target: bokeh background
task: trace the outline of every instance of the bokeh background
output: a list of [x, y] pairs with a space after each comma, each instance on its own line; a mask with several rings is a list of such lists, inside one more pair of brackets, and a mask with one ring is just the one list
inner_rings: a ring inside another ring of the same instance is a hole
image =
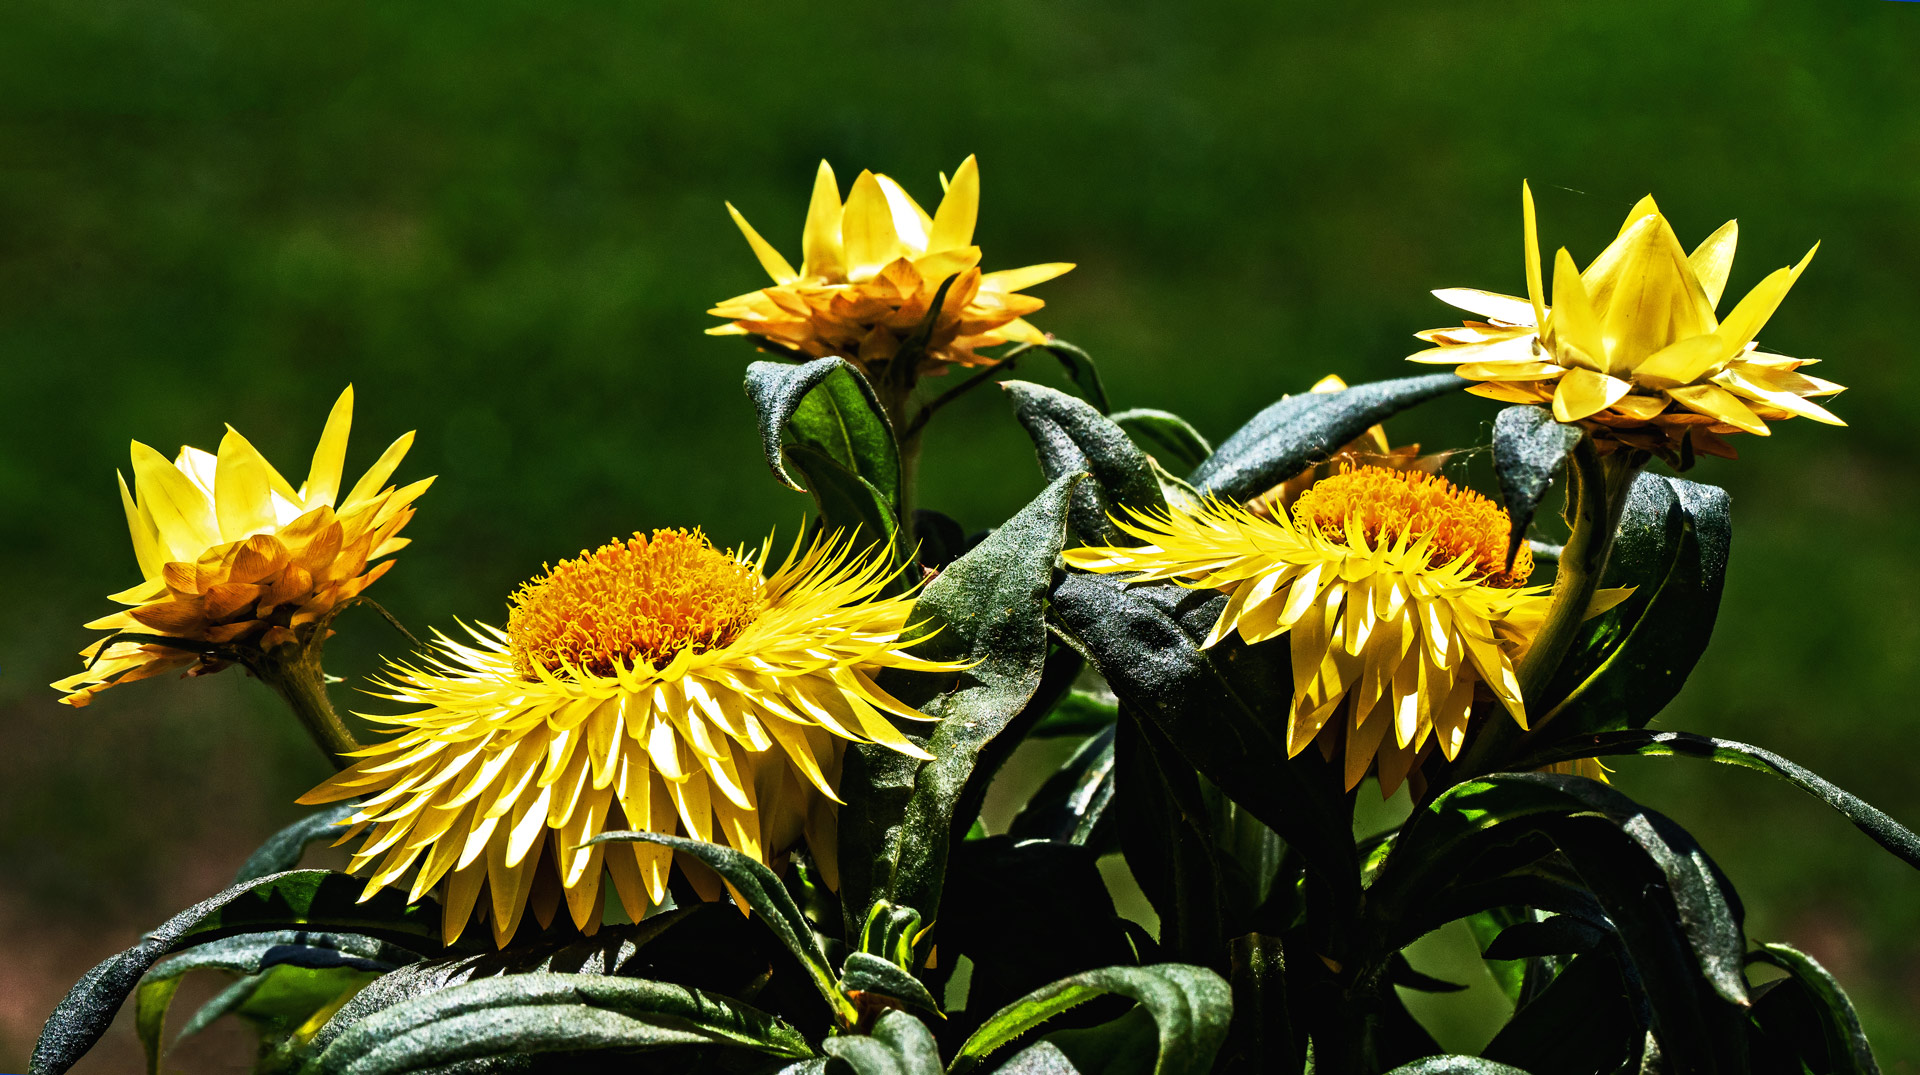
[[[1920, 6], [1883, 0], [1205, 5], [1083, 0], [829, 5], [12, 0], [0, 10], [0, 700], [0, 1071], [20, 1071], [42, 1019], [78, 974], [175, 910], [216, 890], [324, 768], [264, 688], [239, 674], [113, 690], [84, 712], [57, 706], [46, 682], [69, 672], [106, 595], [137, 578], [112, 480], [130, 439], [213, 448], [229, 420], [288, 471], [301, 472], [331, 398], [350, 381], [360, 396], [350, 472], [407, 428], [421, 433], [401, 478], [439, 475], [378, 598], [414, 628], [501, 615], [508, 590], [548, 561], [636, 528], [697, 523], [729, 543], [796, 525], [806, 501], [768, 478], [740, 387], [746, 345], [702, 336], [707, 304], [761, 284], [759, 269], [720, 204], [730, 198], [779, 246], [794, 252], [815, 162], [887, 171], [932, 205], [939, 171], [981, 155], [988, 268], [1072, 259], [1035, 322], [1095, 353], [1118, 405], [1175, 409], [1218, 440], [1269, 400], [1336, 370], [1352, 380], [1403, 374], [1412, 333], [1455, 316], [1426, 293], [1446, 284], [1521, 289], [1518, 184], [1533, 180], [1547, 243], [1591, 258], [1638, 196], [1652, 190], [1689, 244], [1735, 215], [1744, 228], [1731, 294], [1822, 240], [1822, 253], [1765, 333], [1773, 350], [1828, 359], [1848, 430], [1795, 421], [1696, 474], [1733, 490], [1738, 536], [1722, 616], [1706, 661], [1661, 723], [1765, 744], [1811, 766], [1912, 824], [1920, 822], [1912, 751], [1920, 675], [1915, 287], [1920, 284]], [[1671, 759], [1623, 762], [1617, 783], [1694, 828], [1746, 895], [1751, 934], [1809, 949], [1847, 982], [1890, 1070], [1920, 1066], [1920, 877], [1810, 799], [1755, 774]], [[1029, 445], [991, 388], [944, 412], [929, 439], [923, 499], [976, 527], [997, 523], [1040, 486]], [[1397, 421], [1396, 438], [1465, 449], [1486, 444], [1493, 405], [1463, 397]], [[331, 670], [356, 680], [402, 644], [372, 613], [351, 613], [330, 653]], [[1450, 1046], [1476, 1048], [1491, 1031], [1486, 990], [1427, 1006]], [[137, 1052], [123, 1026], [87, 1070], [134, 1070]], [[1436, 973], [1479, 973], [1444, 936], [1429, 945]]]

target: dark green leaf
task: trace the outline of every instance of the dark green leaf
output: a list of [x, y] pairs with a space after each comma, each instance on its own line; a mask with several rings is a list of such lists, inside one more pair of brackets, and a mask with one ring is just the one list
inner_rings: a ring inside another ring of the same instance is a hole
[[776, 478], [791, 489], [808, 491], [796, 482], [785, 467], [784, 452], [794, 446], [809, 448], [871, 484], [891, 505], [899, 494], [900, 471], [893, 431], [871, 386], [856, 368], [840, 357], [826, 357], [799, 364], [760, 361], [750, 364], [744, 386], [757, 411], [763, 450]]
[[1520, 1009], [1482, 1052], [1487, 1058], [1511, 1064], [1538, 1075], [1599, 1075], [1619, 1070], [1645, 1035], [1614, 959], [1599, 952], [1574, 959], [1539, 996]]
[[1303, 1071], [1306, 1042], [1295, 1034], [1293, 1013], [1289, 1000], [1285, 950], [1282, 938], [1251, 932], [1232, 939], [1229, 944], [1230, 981], [1233, 993], [1234, 1016], [1227, 1046], [1224, 1070], [1245, 1075], [1296, 1075]]
[[1202, 1075], [1207, 1072], [1226, 1035], [1232, 1011], [1231, 989], [1223, 979], [1206, 968], [1180, 964], [1161, 964], [1144, 967], [1109, 967], [1082, 973], [1041, 988], [995, 1013], [962, 1044], [949, 1069], [959, 1075], [990, 1055], [1063, 1012], [1102, 995], [1117, 994], [1137, 1001], [1152, 1017], [1159, 1030], [1154, 1075]]
[[1879, 1068], [1850, 999], [1829, 972], [1810, 956], [1784, 944], [1766, 943], [1748, 956], [1750, 962], [1765, 963], [1783, 970], [1812, 1003], [1808, 1005], [1815, 1014], [1822, 1037], [1820, 1044], [1825, 1065], [1815, 1065], [1814, 1070], [1833, 1072], [1839, 1075], [1879, 1075]]
[[898, 526], [894, 501], [867, 480], [812, 448], [796, 445], [787, 450], [790, 460], [808, 477], [823, 527], [829, 530], [858, 531], [857, 545], [891, 547], [898, 543]]
[[1592, 950], [1605, 938], [1604, 931], [1572, 915], [1555, 915], [1540, 921], [1522, 921], [1506, 928], [1484, 949], [1484, 958], [1490, 960], [1516, 960], [1543, 955], [1577, 955]]
[[249, 856], [234, 879], [236, 885], [295, 868], [308, 845], [323, 838], [338, 838], [343, 830], [339, 827], [359, 809], [355, 801], [335, 804], [309, 814], [275, 833]]
[[1231, 638], [1203, 652], [1197, 645], [1211, 627], [1225, 597], [1164, 585], [1134, 587], [1118, 576], [1068, 574], [1054, 590], [1051, 612], [1061, 636], [1087, 656], [1122, 701], [1150, 720], [1189, 763], [1230, 798], [1265, 823], [1315, 867], [1327, 885], [1349, 898], [1358, 894], [1359, 864], [1341, 791], [1314, 751], [1290, 761], [1282, 738], [1292, 683], [1286, 647], [1248, 647]]
[[1189, 483], [1204, 492], [1235, 500], [1246, 500], [1324, 460], [1376, 424], [1416, 404], [1468, 387], [1472, 383], [1449, 372], [1362, 384], [1334, 393], [1310, 393], [1288, 396], [1266, 408], [1233, 435], [1188, 477]]
[[1094, 1075], [1080, 1070], [1059, 1046], [1050, 1041], [1043, 1039], [1021, 1050], [995, 1070], [995, 1075]]
[[1127, 540], [1112, 525], [1108, 517], [1122, 509], [1146, 510], [1165, 506], [1159, 483], [1149, 461], [1118, 426], [1085, 402], [1055, 390], [1026, 381], [1008, 381], [1001, 384], [1013, 400], [1016, 417], [1033, 439], [1043, 472], [1050, 481], [1079, 472], [1089, 473], [1093, 479], [1075, 489], [1071, 521], [1075, 536], [1085, 543], [1105, 543]]
[[1130, 871], [1159, 918], [1159, 945], [1166, 958], [1204, 963], [1216, 961], [1229, 935], [1249, 928], [1243, 915], [1253, 901], [1251, 893], [1237, 892], [1214, 830], [1199, 778], [1168, 741], [1158, 725], [1144, 719], [1129, 705], [1120, 715], [1114, 746], [1116, 781], [1121, 791], [1115, 808], [1120, 846]]
[[1451, 1055], [1430, 1057], [1394, 1068], [1386, 1075], [1531, 1075], [1527, 1071], [1507, 1065], [1484, 1059], [1468, 1056]]
[[1118, 711], [1117, 701], [1110, 695], [1093, 693], [1076, 689], [1067, 694], [1032, 730], [1029, 738], [1076, 737], [1091, 736], [1113, 725]]
[[1168, 469], [1190, 471], [1203, 463], [1213, 452], [1211, 444], [1186, 420], [1168, 411], [1146, 408], [1136, 408], [1111, 415], [1112, 421], [1131, 437], [1138, 446], [1157, 457]]
[[1584, 434], [1579, 426], [1558, 423], [1547, 408], [1519, 404], [1500, 411], [1493, 424], [1492, 441], [1495, 473], [1511, 523], [1508, 565], [1524, 540], [1529, 525], [1556, 472]]
[[849, 1014], [847, 1003], [837, 986], [820, 940], [780, 879], [765, 865], [730, 847], [661, 833], [635, 831], [608, 832], [588, 840], [588, 844], [612, 842], [645, 842], [664, 846], [697, 859], [730, 883], [749, 908], [804, 968], [818, 991], [838, 1013]]
[[923, 764], [880, 746], [849, 748], [842, 786], [840, 861], [842, 897], [851, 930], [876, 898], [918, 909], [930, 920], [938, 918], [949, 845], [971, 825], [992, 774], [1041, 711], [1025, 712], [1041, 687], [1049, 656], [1043, 610], [1074, 489], [1084, 475], [1062, 475], [995, 533], [947, 568], [922, 591], [909, 618], [925, 632], [913, 651], [927, 659], [975, 662], [965, 673], [887, 677], [881, 684], [936, 721], [927, 747], [935, 760]]
[[1105, 816], [1114, 796], [1114, 725], [1110, 724], [1083, 743], [1076, 753], [1037, 790], [1010, 825], [1008, 833], [1017, 839], [1044, 839], [1083, 845], [1091, 843], [1095, 829]]
[[1527, 756], [1519, 768], [1534, 768], [1580, 758], [1631, 755], [1699, 758], [1737, 766], [1783, 778], [1835, 809], [1883, 847], [1912, 866], [1920, 869], [1920, 837], [1880, 810], [1807, 769], [1772, 752], [1756, 746], [1684, 732], [1627, 730], [1603, 732], [1571, 738]]
[[858, 1075], [941, 1075], [942, 1069], [938, 1048], [931, 1034], [919, 1020], [904, 1011], [891, 1011], [881, 1018], [869, 1036], [852, 1035], [829, 1038], [823, 1045], [824, 1052], [844, 1062]]
[[434, 950], [438, 950], [440, 908], [430, 901], [408, 905], [404, 894], [385, 888], [363, 903], [358, 900], [365, 883], [330, 871], [306, 870], [271, 875], [229, 889], [175, 916], [132, 947], [96, 965], [76, 984], [46, 1022], [29, 1066], [33, 1075], [57, 1075], [68, 1070], [100, 1038], [122, 1002], [149, 969], [171, 952], [238, 934], [306, 926], [323, 931], [351, 932]]
[[1618, 608], [1591, 621], [1549, 689], [1547, 699], [1560, 699], [1521, 745], [1586, 732], [1644, 726], [1676, 695], [1707, 645], [1717, 613], [1731, 541], [1729, 502], [1723, 489], [1643, 472], [1635, 478], [1602, 585], [1637, 588], [1633, 596]]
[[1076, 346], [1057, 339], [1051, 339], [1038, 346], [1051, 354], [1063, 367], [1082, 397], [1090, 403], [1102, 414], [1110, 413], [1111, 405], [1095, 364], [1087, 352]]
[[900, 966], [884, 958], [865, 952], [856, 951], [849, 954], [843, 965], [839, 988], [850, 996], [856, 992], [872, 994], [899, 1002], [900, 1006], [926, 1012], [937, 1017], [941, 1016], [939, 1005], [922, 982]]
[[[1517, 922], [1531, 921], [1531, 913], [1522, 908], [1497, 907], [1472, 913], [1464, 918], [1477, 945], [1484, 953], [1504, 930]], [[1520, 1001], [1526, 977], [1526, 967], [1523, 963], [1501, 959], [1483, 953], [1486, 969], [1509, 1001], [1516, 1004]]]
[[1464, 991], [1468, 986], [1428, 975], [1413, 968], [1402, 954], [1396, 953], [1389, 962], [1388, 979], [1391, 984], [1421, 992], [1436, 993], [1450, 993]]
[[926, 509], [915, 509], [913, 524], [913, 538], [919, 549], [918, 561], [922, 564], [936, 570], [942, 569], [969, 549], [968, 536], [958, 522], [944, 514]]
[[784, 1057], [807, 1057], [813, 1052], [804, 1039], [779, 1020], [742, 1003], [686, 987], [659, 982], [606, 976], [529, 973], [472, 981], [394, 1005], [346, 1029], [302, 1070], [308, 1075], [375, 1075], [424, 1070], [456, 1062], [497, 1056], [644, 1049], [675, 1045], [728, 1045]]

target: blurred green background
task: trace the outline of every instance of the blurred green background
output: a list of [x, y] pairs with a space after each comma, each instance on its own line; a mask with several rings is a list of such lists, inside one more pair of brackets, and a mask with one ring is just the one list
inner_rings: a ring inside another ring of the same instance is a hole
[[[1218, 440], [1268, 401], [1334, 370], [1353, 380], [1404, 374], [1414, 332], [1455, 316], [1426, 292], [1449, 284], [1520, 290], [1518, 183], [1533, 180], [1546, 242], [1590, 259], [1637, 196], [1652, 190], [1689, 244], [1734, 215], [1744, 226], [1732, 293], [1823, 239], [1822, 253], [1766, 332], [1771, 349], [1827, 359], [1849, 430], [1793, 421], [1696, 474], [1733, 490], [1739, 531], [1715, 645], [1663, 724], [1759, 742], [1811, 766], [1912, 824], [1920, 821], [1911, 753], [1920, 646], [1914, 289], [1920, 278], [1920, 5], [1881, 1], [1157, 5], [1093, 0], [813, 5], [12, 0], [0, 9], [0, 534], [8, 597], [0, 641], [0, 1070], [21, 1070], [41, 1019], [80, 972], [178, 908], [213, 892], [324, 770], [300, 733], [241, 673], [113, 690], [84, 712], [57, 706], [45, 682], [74, 670], [85, 622], [137, 576], [112, 482], [129, 440], [212, 448], [229, 420], [286, 469], [301, 474], [329, 402], [347, 381], [359, 391], [352, 473], [403, 430], [421, 431], [401, 478], [439, 475], [378, 598], [414, 628], [501, 615], [506, 593], [547, 561], [636, 528], [697, 523], [729, 543], [795, 526], [806, 502], [768, 478], [740, 387], [746, 345], [702, 336], [705, 306], [764, 282], [720, 204], [728, 198], [793, 254], [815, 162], [888, 171], [931, 206], [938, 171], [980, 154], [987, 268], [1072, 259], [1035, 322], [1095, 353], [1118, 405], [1169, 407]], [[1920, 878], [1809, 798], [1753, 774], [1669, 759], [1623, 762], [1617, 783], [1694, 828], [1746, 895], [1751, 934], [1808, 948], [1850, 985], [1890, 1070], [1920, 1065]], [[990, 388], [943, 413], [929, 439], [923, 499], [977, 528], [1000, 521], [1040, 486], [1028, 443]], [[1462, 397], [1396, 421], [1395, 438], [1460, 449], [1485, 444], [1494, 405]], [[401, 643], [372, 613], [351, 613], [330, 653], [330, 670], [356, 680]], [[1430, 1007], [1449, 1045], [1473, 1049], [1489, 1033], [1483, 991]], [[131, 1034], [121, 1027], [88, 1070], [132, 1070]], [[1431, 970], [1477, 974], [1442, 937]]]

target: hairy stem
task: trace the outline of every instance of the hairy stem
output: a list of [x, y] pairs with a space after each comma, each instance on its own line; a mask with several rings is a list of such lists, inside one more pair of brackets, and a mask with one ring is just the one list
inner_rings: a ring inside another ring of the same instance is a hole
[[252, 667], [255, 674], [277, 692], [288, 704], [330, 763], [337, 769], [345, 769], [351, 762], [345, 755], [360, 749], [360, 745], [332, 706], [327, 694], [325, 678], [316, 648], [301, 651], [289, 645], [282, 650], [297, 650], [289, 660], [270, 655]]

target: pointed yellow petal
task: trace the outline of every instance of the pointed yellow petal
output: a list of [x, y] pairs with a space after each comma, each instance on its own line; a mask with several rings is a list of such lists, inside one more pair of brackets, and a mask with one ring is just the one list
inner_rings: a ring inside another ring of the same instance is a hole
[[877, 177], [871, 171], [863, 171], [853, 184], [842, 215], [842, 235], [849, 279], [858, 281], [870, 278], [902, 253], [900, 238], [895, 229], [895, 217], [886, 194]]
[[1657, 351], [1631, 372], [1635, 383], [1654, 388], [1669, 388], [1693, 383], [1700, 380], [1733, 356], [1724, 339], [1710, 332], [1681, 340]]
[[1523, 180], [1523, 235], [1525, 264], [1529, 299], [1533, 315], [1532, 325], [1543, 326], [1546, 320], [1545, 292], [1542, 279], [1542, 268], [1537, 233], [1535, 205], [1528, 183]]
[[1718, 308], [1735, 254], [1738, 236], [1737, 221], [1730, 220], [1710, 235], [1688, 256], [1688, 260], [1707, 298], [1710, 308]]
[[1432, 294], [1447, 304], [1498, 322], [1532, 327], [1539, 324], [1529, 300], [1470, 288], [1444, 288], [1434, 290]]
[[1817, 252], [1819, 247], [1818, 242], [1796, 266], [1775, 270], [1748, 293], [1720, 325], [1717, 331], [1727, 342], [1730, 349], [1735, 352], [1742, 350], [1754, 339]]
[[835, 176], [828, 162], [822, 160], [818, 169], [803, 233], [803, 256], [802, 275], [811, 278], [845, 279], [846, 263], [842, 241], [842, 209]]
[[[271, 466], [243, 436], [229, 426], [219, 448], [215, 487], [216, 517], [225, 540], [236, 540], [273, 525], [275, 518], [272, 496], [274, 484], [269, 476], [278, 477]], [[292, 489], [284, 493], [291, 499]]]
[[[980, 191], [980, 183], [976, 157], [970, 154], [945, 185], [945, 194], [935, 214], [927, 251], [933, 253], [970, 246], [976, 224]], [[1019, 290], [1016, 286], [1006, 290]]]
[[798, 279], [798, 275], [784, 257], [756, 231], [736, 208], [728, 201], [726, 207], [733, 220], [746, 238], [760, 263], [777, 285], [785, 285]]
[[1553, 400], [1553, 413], [1559, 422], [1575, 422], [1607, 408], [1627, 394], [1631, 388], [1630, 383], [1614, 377], [1584, 369], [1569, 370], [1556, 387]]
[[354, 397], [353, 389], [350, 384], [338, 398], [331, 411], [313, 455], [307, 479], [300, 492], [304, 507], [335, 504], [341, 481], [346, 448], [350, 431]]
[[876, 174], [875, 178], [887, 200], [889, 210], [893, 219], [894, 231], [900, 242], [902, 253], [910, 257], [926, 253], [933, 220], [895, 180], [883, 174]]
[[981, 281], [981, 291], [1016, 292], [1057, 277], [1075, 268], [1075, 263], [1046, 263], [983, 274]]
[[1619, 374], [1630, 372], [1637, 363], [1674, 341], [1712, 331], [1713, 325], [1704, 315], [1710, 308], [1686, 260], [1686, 256], [1666, 219], [1657, 214], [1642, 216], [1607, 249], [1607, 270], [1598, 274], [1591, 267], [1583, 278], [1597, 310], [1601, 312], [1607, 356], [1602, 372]]
[[1716, 385], [1709, 384], [1683, 387], [1669, 390], [1668, 394], [1693, 411], [1707, 415], [1748, 432], [1763, 436], [1769, 435], [1769, 430], [1761, 419], [1732, 393]]
[[208, 548], [219, 543], [218, 526], [209, 499], [185, 473], [150, 446], [136, 441], [131, 444], [131, 457], [139, 503], [152, 520], [168, 561], [192, 561]]
[[343, 512], [351, 506], [375, 496], [393, 473], [412, 445], [415, 435], [412, 430], [396, 439], [365, 473], [338, 505]]
[[1642, 219], [1649, 216], [1659, 216], [1660, 212], [1651, 194], [1647, 194], [1637, 201], [1625, 218], [1617, 234], [1624, 235], [1636, 225]]
[[133, 544], [136, 558], [144, 578], [150, 580], [157, 579], [167, 559], [152, 520], [140, 510], [123, 474], [116, 471], [119, 489]]
[[1563, 363], [1593, 370], [1600, 370], [1605, 359], [1604, 341], [1600, 322], [1581, 276], [1567, 250], [1563, 247], [1557, 252], [1553, 284], [1553, 321], [1548, 328], [1554, 339], [1554, 349]]

